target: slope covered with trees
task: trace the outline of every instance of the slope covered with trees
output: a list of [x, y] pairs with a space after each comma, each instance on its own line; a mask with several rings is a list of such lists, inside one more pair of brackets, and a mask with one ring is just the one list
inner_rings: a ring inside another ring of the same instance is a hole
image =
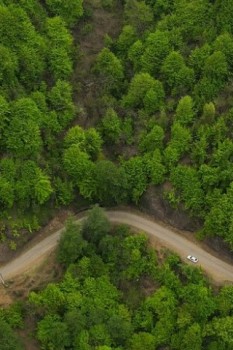
[[[164, 195], [174, 207], [186, 209], [192, 217], [198, 217], [203, 224], [202, 236], [221, 236], [233, 249], [232, 198], [233, 174], [232, 111], [233, 113], [232, 86], [233, 24], [230, 14], [233, 8], [233, 1], [185, 0], [159, 1], [147, 0], [143, 1], [127, 0], [124, 3], [124, 16], [125, 24], [117, 40], [106, 40], [107, 47], [100, 52], [96, 60], [95, 71], [102, 86], [99, 98], [102, 103], [102, 117], [99, 125], [105, 145], [112, 148], [113, 159], [118, 161], [121, 169], [125, 172], [127, 180], [127, 199], [137, 204], [148, 185], [165, 185]], [[128, 157], [133, 152], [134, 156]]]
[[[232, 117], [233, 25], [230, 14], [233, 7], [232, 1], [186, 0], [156, 0], [96, 1], [91, 8], [90, 2], [48, 0], [44, 2], [37, 0], [24, 1], [2, 0], [0, 4], [0, 81], [0, 143], [1, 147], [0, 168], [1, 239], [18, 237], [23, 230], [32, 231], [38, 229], [42, 221], [43, 214], [55, 207], [62, 207], [83, 199], [89, 203], [99, 202], [104, 205], [127, 203], [138, 204], [143, 194], [150, 185], [164, 187], [163, 195], [173, 206], [187, 210], [190, 215], [199, 219], [203, 227], [200, 236], [219, 236], [233, 249], [232, 193], [233, 171]], [[88, 115], [89, 127], [85, 128], [80, 126], [83, 110], [83, 101], [76, 101], [74, 90], [85, 88], [84, 81], [75, 87], [74, 68], [82, 54], [78, 45], [86, 31], [95, 30], [88, 21], [101, 6], [108, 11], [114, 11], [117, 5], [123, 8], [124, 25], [118, 38], [114, 39], [106, 35], [104, 48], [99, 52], [89, 75], [95, 90], [95, 106], [99, 119], [92, 122], [92, 115]], [[72, 32], [78, 33], [74, 42]]]

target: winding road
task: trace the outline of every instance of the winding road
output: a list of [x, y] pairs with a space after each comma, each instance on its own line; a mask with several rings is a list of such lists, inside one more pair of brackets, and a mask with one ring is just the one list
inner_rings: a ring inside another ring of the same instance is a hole
[[[225, 262], [206, 251], [194, 242], [189, 240], [171, 229], [161, 225], [139, 213], [137, 214], [129, 211], [117, 210], [112, 211], [106, 211], [107, 216], [112, 223], [118, 223], [127, 224], [138, 231], [142, 231], [155, 238], [161, 244], [178, 253], [183, 260], [186, 260], [186, 256], [190, 254], [198, 257], [199, 261], [197, 265], [201, 267], [213, 280], [219, 283], [233, 282], [233, 266]], [[61, 233], [65, 230], [63, 228], [47, 237], [24, 253], [1, 268], [0, 272], [5, 280], [12, 278], [27, 271], [36, 264], [36, 262], [49, 254], [56, 246], [59, 240]], [[83, 213], [83, 217], [78, 219], [77, 222], [80, 222], [86, 216]]]

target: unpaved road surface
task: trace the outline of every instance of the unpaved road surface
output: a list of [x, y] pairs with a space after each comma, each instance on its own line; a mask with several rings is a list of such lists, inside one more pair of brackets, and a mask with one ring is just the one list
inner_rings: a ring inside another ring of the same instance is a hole
[[[207, 252], [193, 241], [191, 241], [175, 232], [170, 228], [162, 226], [151, 219], [145, 217], [139, 213], [136, 214], [129, 211], [115, 210], [113, 211], [107, 211], [106, 214], [112, 223], [120, 223], [128, 225], [139, 231], [142, 231], [157, 239], [160, 244], [178, 253], [183, 260], [186, 260], [186, 256], [190, 254], [198, 257], [199, 261], [196, 265], [201, 266], [206, 273], [215, 281], [219, 283], [233, 282], [233, 266], [227, 263]], [[2, 267], [0, 270], [5, 280], [31, 269], [39, 260], [46, 256], [55, 248], [64, 229], [61, 229], [43, 240], [14, 260]], [[76, 221], [82, 220], [82, 217]]]

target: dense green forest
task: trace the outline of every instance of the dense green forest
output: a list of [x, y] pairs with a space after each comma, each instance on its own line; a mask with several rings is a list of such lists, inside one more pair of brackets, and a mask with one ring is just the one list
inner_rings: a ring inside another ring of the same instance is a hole
[[[233, 250], [233, 35], [233, 0], [0, 0], [0, 240], [15, 250], [24, 233], [37, 231], [56, 210], [73, 206], [77, 209], [96, 203], [106, 206], [125, 204], [140, 205], [143, 194], [152, 186], [159, 188], [164, 200], [178, 210], [184, 210], [193, 218], [201, 223], [200, 237], [219, 237]], [[24, 350], [20, 337], [29, 319], [34, 327], [32, 337], [36, 338], [41, 349], [48, 350], [192, 350], [233, 350], [233, 286], [213, 288], [199, 269], [183, 264], [177, 256], [165, 251], [162, 256], [149, 247], [145, 234], [133, 235], [126, 226], [112, 227], [99, 207], [94, 207], [85, 223], [79, 226], [70, 220], [60, 242], [57, 258], [64, 273], [60, 281], [51, 283], [41, 290], [31, 292], [27, 300], [0, 310], [0, 349], [5, 350]], [[89, 71], [83, 71], [82, 61], [88, 60], [81, 48], [82, 40], [96, 30], [92, 18], [101, 11], [119, 15], [119, 35], [112, 37], [106, 34], [103, 46], [99, 52], [94, 52], [94, 60]], [[84, 101], [88, 85], [92, 92], [92, 100]]]
[[48, 284], [46, 288], [38, 292], [31, 292], [27, 302], [15, 304], [5, 310], [0, 310], [0, 334], [2, 350], [19, 350], [23, 349], [11, 329], [24, 329], [24, 319], [30, 318], [30, 322], [35, 325], [34, 333], [30, 336], [37, 338], [43, 350], [63, 350], [67, 349], [90, 350], [154, 350], [158, 349], [185, 350], [231, 350], [233, 346], [233, 286], [224, 286], [216, 293], [198, 268], [181, 263], [178, 256], [164, 251], [163, 258], [148, 246], [148, 237], [143, 234], [132, 235], [128, 227], [124, 226], [111, 227], [103, 211], [97, 206], [90, 211], [88, 218], [80, 226], [69, 219], [58, 249], [57, 258], [64, 269], [64, 276], [60, 282]]
[[[79, 0], [66, 1], [50, 0], [0, 0], [0, 81], [0, 144], [1, 148], [0, 167], [0, 198], [1, 240], [10, 240], [12, 249], [16, 247], [14, 239], [24, 232], [37, 230], [43, 222], [45, 213], [79, 202], [78, 206], [98, 202], [105, 206], [125, 203], [138, 205], [143, 194], [151, 186], [159, 186], [164, 197], [173, 207], [184, 210], [203, 224], [199, 237], [219, 236], [233, 249], [233, 164], [232, 120], [233, 110], [232, 90], [233, 56], [233, 23], [232, 19], [233, 1], [183, 0], [166, 0], [128, 1], [106, 0], [92, 2]], [[105, 37], [105, 46], [98, 54], [89, 74], [90, 80], [94, 82], [95, 96], [93, 103], [99, 117], [92, 120], [92, 115], [88, 115], [89, 127], [83, 127], [80, 123], [83, 111], [83, 101], [75, 98], [76, 92], [84, 89], [84, 82], [78, 82], [74, 78], [82, 53], [79, 44], [85, 32], [96, 30], [91, 25], [91, 18], [98, 7], [112, 12], [121, 10], [124, 19], [120, 34], [117, 38]]]

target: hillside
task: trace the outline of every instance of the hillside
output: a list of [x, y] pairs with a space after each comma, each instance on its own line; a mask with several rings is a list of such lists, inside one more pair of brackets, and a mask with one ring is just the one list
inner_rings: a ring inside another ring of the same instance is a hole
[[[16, 251], [35, 235], [53, 217], [67, 210], [75, 212], [96, 203], [108, 207], [127, 204], [149, 210], [152, 215], [176, 224], [170, 215], [178, 216], [179, 226], [192, 229], [200, 240], [209, 239], [219, 244], [221, 255], [228, 254], [232, 259], [233, 241], [233, 137], [232, 131], [233, 103], [233, 31], [233, 0], [45, 0], [0, 0], [0, 263], [10, 257], [9, 250]], [[1, 338], [7, 350], [22, 349], [11, 328], [19, 329], [32, 319], [33, 334], [44, 349], [117, 350], [141, 350], [142, 342], [148, 342], [147, 349], [187, 349], [230, 350], [232, 346], [232, 287], [227, 287], [215, 292], [199, 271], [181, 264], [178, 257], [162, 256], [160, 266], [153, 254], [147, 252], [147, 244], [144, 238], [125, 238], [129, 232], [118, 230], [119, 237], [109, 229], [107, 221], [94, 242], [90, 233], [78, 234], [74, 245], [67, 242], [69, 262], [60, 257], [60, 268], [64, 267], [62, 280], [32, 294], [7, 310], [1, 310]], [[89, 286], [98, 302], [93, 309], [88, 298]], [[116, 270], [120, 259], [129, 268]], [[109, 307], [103, 311], [101, 294]], [[96, 264], [96, 270], [89, 269], [91, 258]], [[67, 326], [77, 323], [78, 329], [67, 330]], [[97, 288], [97, 280], [108, 294]], [[81, 311], [83, 319], [79, 320], [77, 310]], [[137, 268], [148, 266], [148, 271]], [[118, 322], [123, 328], [113, 327]], [[124, 254], [120, 257], [119, 246]], [[82, 229], [72, 228], [77, 233]], [[24, 339], [24, 330], [19, 332]], [[70, 309], [65, 307], [68, 300]]]

